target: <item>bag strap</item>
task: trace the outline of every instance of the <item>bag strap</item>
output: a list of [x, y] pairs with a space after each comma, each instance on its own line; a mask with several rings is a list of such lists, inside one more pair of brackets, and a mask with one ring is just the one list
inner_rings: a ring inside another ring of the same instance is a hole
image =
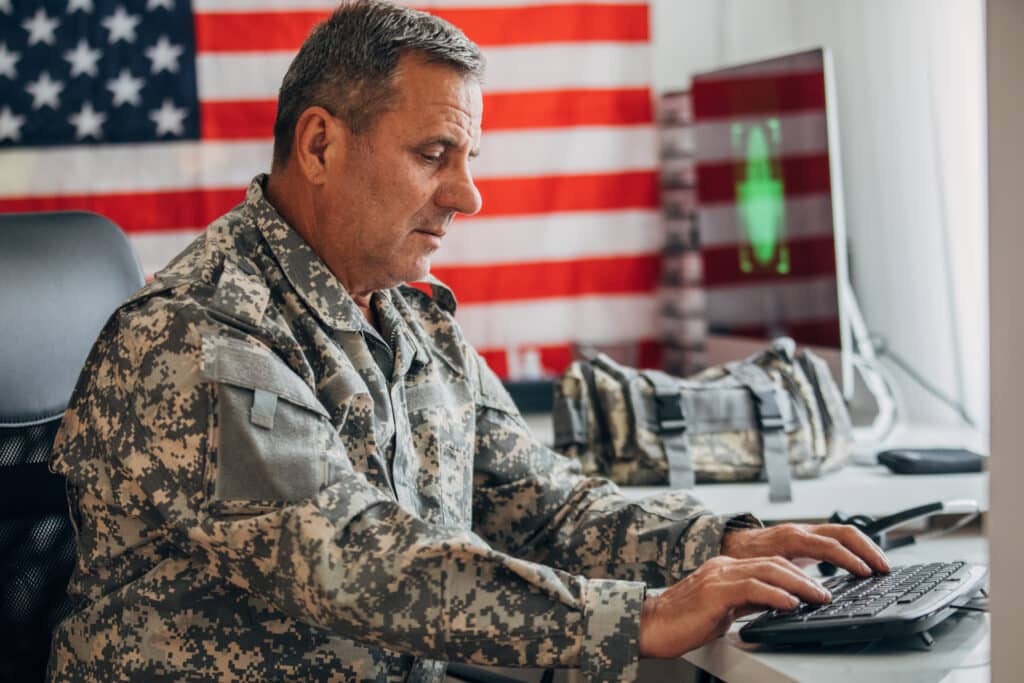
[[591, 411], [597, 431], [598, 441], [596, 452], [600, 459], [611, 449], [611, 432], [608, 425], [603, 403], [598, 389], [592, 361], [586, 360], [580, 362], [580, 368], [590, 399]]
[[663, 372], [652, 370], [643, 370], [639, 373], [654, 389], [656, 428], [661, 437], [667, 460], [669, 484], [671, 488], [693, 488], [695, 484], [695, 474], [690, 455], [686, 433], [686, 418], [683, 412], [682, 392], [677, 380]]
[[792, 501], [791, 481], [788, 461], [783, 417], [779, 406], [775, 387], [766, 371], [751, 363], [732, 362], [725, 365], [728, 372], [751, 391], [757, 405], [765, 471], [769, 486], [769, 498], [771, 502], [788, 502]]
[[586, 446], [588, 442], [588, 431], [587, 416], [583, 408], [582, 401], [559, 393], [555, 398], [552, 408], [552, 412], [554, 432], [554, 446], [557, 451], [570, 446]]

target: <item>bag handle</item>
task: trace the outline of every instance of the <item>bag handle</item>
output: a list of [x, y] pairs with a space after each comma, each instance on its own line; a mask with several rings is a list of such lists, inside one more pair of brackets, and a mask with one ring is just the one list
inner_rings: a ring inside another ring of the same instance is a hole
[[751, 363], [732, 362], [725, 365], [729, 373], [748, 388], [754, 397], [758, 412], [759, 431], [761, 435], [764, 465], [769, 487], [769, 498], [771, 502], [792, 502], [791, 479], [788, 462], [784, 428], [785, 424], [777, 398], [776, 388], [766, 371]]
[[671, 488], [693, 488], [695, 484], [695, 474], [690, 455], [686, 433], [686, 418], [683, 412], [682, 392], [677, 380], [663, 372], [652, 370], [641, 370], [639, 374], [654, 388], [656, 427], [662, 439], [668, 466], [669, 484]]

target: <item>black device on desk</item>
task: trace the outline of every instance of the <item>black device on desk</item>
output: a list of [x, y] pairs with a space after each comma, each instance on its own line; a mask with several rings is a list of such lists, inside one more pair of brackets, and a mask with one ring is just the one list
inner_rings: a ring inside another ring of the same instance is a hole
[[[832, 592], [832, 602], [822, 605], [802, 604], [792, 611], [774, 610], [767, 612], [740, 630], [741, 638], [748, 642], [781, 644], [798, 643], [826, 643], [876, 640], [921, 634], [928, 640], [927, 631], [953, 613], [956, 606], [966, 602], [981, 588], [988, 570], [965, 562], [937, 562], [929, 564], [897, 566], [888, 574], [861, 578], [845, 574], [828, 579], [823, 585]], [[906, 509], [877, 519], [863, 515], [846, 516], [838, 512], [832, 515], [829, 522], [853, 525], [885, 550], [914, 542], [913, 535], [890, 540], [886, 533], [908, 522], [939, 514], [965, 514], [957, 528], [979, 515], [979, 504], [972, 500], [952, 500], [935, 502]], [[837, 569], [829, 563], [819, 563], [819, 569], [824, 576], [832, 576]]]
[[829, 579], [823, 585], [832, 592], [832, 602], [822, 605], [802, 604], [792, 611], [770, 610], [742, 628], [739, 636], [746, 642], [776, 644], [823, 643], [866, 641], [912, 636], [920, 633], [927, 639], [927, 631], [954, 613], [959, 605], [966, 603], [982, 586], [987, 573], [987, 568], [964, 562], [950, 562], [897, 566], [888, 574], [862, 578], [846, 574]]

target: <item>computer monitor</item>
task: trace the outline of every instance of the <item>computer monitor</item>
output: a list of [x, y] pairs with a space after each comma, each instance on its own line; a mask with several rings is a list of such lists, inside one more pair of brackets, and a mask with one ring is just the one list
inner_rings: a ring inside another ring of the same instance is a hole
[[[716, 336], [767, 339], [782, 335], [793, 337], [797, 343], [836, 349], [849, 348], [847, 323], [842, 312], [848, 282], [838, 141], [830, 57], [824, 48], [814, 49], [695, 74], [691, 86], [697, 191], [697, 219], [702, 255], [708, 329], [712, 342]], [[849, 370], [844, 367], [843, 384], [851, 383]]]

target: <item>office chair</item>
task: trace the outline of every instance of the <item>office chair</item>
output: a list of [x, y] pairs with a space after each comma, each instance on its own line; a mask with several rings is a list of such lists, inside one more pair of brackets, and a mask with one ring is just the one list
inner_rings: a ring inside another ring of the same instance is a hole
[[0, 682], [14, 681], [30, 683], [43, 680], [52, 630], [72, 608], [65, 589], [74, 563], [74, 534], [69, 520], [64, 479], [47, 471], [52, 442], [84, 361], [101, 328], [116, 306], [144, 283], [142, 274], [124, 234], [116, 225], [98, 215], [81, 212], [0, 215], [0, 501]]

